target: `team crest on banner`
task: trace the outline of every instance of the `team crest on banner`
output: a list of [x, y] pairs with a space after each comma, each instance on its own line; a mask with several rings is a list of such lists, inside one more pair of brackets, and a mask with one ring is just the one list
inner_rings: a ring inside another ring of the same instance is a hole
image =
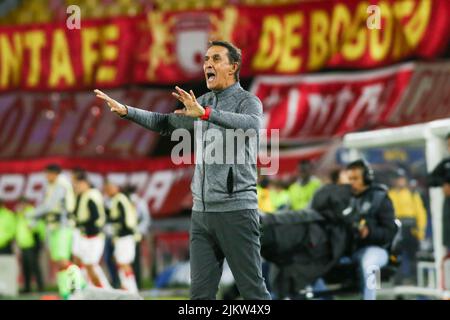
[[195, 76], [202, 72], [203, 66], [204, 55], [206, 51], [209, 38], [210, 23], [208, 14], [200, 13], [193, 14], [185, 14], [177, 17], [177, 22], [175, 26], [176, 40], [175, 39], [177, 61], [180, 68], [185, 72], [193, 76]]

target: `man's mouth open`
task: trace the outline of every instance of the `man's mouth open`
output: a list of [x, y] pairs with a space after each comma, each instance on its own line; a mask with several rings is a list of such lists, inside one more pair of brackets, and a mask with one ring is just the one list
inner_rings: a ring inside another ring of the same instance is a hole
[[208, 71], [210, 72], [206, 72], [206, 76], [207, 82], [211, 83], [212, 82], [215, 80], [216, 76], [214, 72]]

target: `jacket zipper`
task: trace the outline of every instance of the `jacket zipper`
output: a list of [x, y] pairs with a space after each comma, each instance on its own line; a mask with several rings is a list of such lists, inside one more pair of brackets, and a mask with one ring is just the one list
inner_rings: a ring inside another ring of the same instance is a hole
[[[203, 139], [203, 133], [202, 136], [202, 142], [203, 146], [202, 155], [203, 176], [202, 183], [202, 196], [203, 210], [205, 213], [206, 209], [204, 197], [204, 193], [205, 177], [205, 165], [204, 152], [206, 145], [205, 147], [205, 142]], [[206, 130], [208, 130], [209, 126], [209, 121], [207, 124]]]
[[[203, 143], [202, 158], [203, 175], [202, 184], [202, 198], [203, 210], [205, 213], [206, 209], [204, 197], [204, 193], [205, 177], [205, 166], [204, 151], [206, 147], [205, 143], [206, 143], [203, 132], [202, 133], [202, 145]], [[214, 94], [215, 95], [214, 108], [216, 107], [217, 103], [217, 96], [218, 95]], [[207, 124], [206, 131], [210, 128], [209, 127], [210, 124], [208, 120]]]

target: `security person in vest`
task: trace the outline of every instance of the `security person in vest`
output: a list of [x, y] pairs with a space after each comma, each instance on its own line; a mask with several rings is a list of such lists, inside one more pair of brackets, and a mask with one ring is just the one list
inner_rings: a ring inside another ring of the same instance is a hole
[[138, 220], [136, 210], [128, 197], [124, 193], [120, 192], [120, 188], [110, 180], [105, 183], [105, 193], [110, 199], [110, 205], [108, 217], [109, 221], [112, 225], [113, 232], [114, 256], [118, 269], [119, 276], [122, 288], [134, 293], [138, 292], [135, 276], [132, 268], [132, 264], [135, 258], [136, 237]]
[[45, 222], [41, 219], [36, 222], [30, 215], [34, 210], [34, 208], [29, 200], [21, 196], [16, 210], [17, 214], [16, 219], [16, 232], [15, 237], [16, 243], [20, 250], [21, 254], [21, 262], [24, 279], [24, 287], [21, 293], [27, 293], [31, 292], [31, 287], [32, 277], [34, 277], [36, 281], [38, 291], [41, 292], [44, 290], [44, 286], [42, 274], [39, 262], [39, 256], [45, 236]]
[[258, 186], [257, 184], [258, 204], [259, 210], [264, 213], [274, 213], [275, 209], [271, 195], [272, 191], [270, 188], [270, 184], [271, 182], [268, 177], [264, 176], [260, 176]]
[[13, 254], [13, 243], [15, 235], [16, 227], [16, 220], [14, 214], [14, 212], [7, 208], [2, 199], [0, 197], [0, 254]]
[[379, 270], [388, 263], [389, 256], [387, 250], [394, 237], [396, 232], [395, 215], [392, 203], [388, 195], [386, 187], [374, 183], [374, 172], [365, 160], [358, 160], [348, 164], [347, 169], [349, 182], [352, 188], [353, 195], [350, 204], [351, 214], [358, 218], [358, 223], [355, 227], [353, 245], [352, 260], [358, 264], [362, 292], [364, 300], [376, 300], [377, 277]]
[[401, 221], [402, 229], [402, 250], [401, 269], [397, 276], [396, 283], [408, 282], [415, 283], [416, 267], [417, 261], [416, 256], [420, 242], [424, 240], [427, 223], [427, 213], [420, 194], [409, 186], [409, 180], [404, 169], [399, 168], [396, 173], [393, 186], [389, 191], [389, 196], [394, 206], [396, 217]]
[[299, 175], [297, 180], [289, 186], [288, 190], [290, 201], [290, 205], [292, 210], [301, 210], [307, 207], [312, 199], [315, 192], [319, 189], [321, 185], [321, 181], [316, 177], [312, 175], [313, 165], [310, 160], [302, 160], [298, 165]]
[[106, 216], [103, 197], [100, 191], [92, 187], [88, 180], [86, 172], [79, 172], [74, 174], [74, 187], [76, 194], [76, 204], [74, 214], [76, 226], [80, 233], [79, 242], [79, 257], [85, 268], [89, 279], [92, 284], [97, 287], [110, 288], [108, 281], [100, 265], [100, 261], [103, 254], [105, 242], [105, 238], [102, 231], [106, 221]]
[[[207, 87], [210, 91], [197, 98], [192, 91], [188, 92], [176, 86], [173, 96], [185, 106], [170, 114], [164, 114], [142, 110], [124, 105], [112, 99], [99, 90], [95, 90], [97, 97], [106, 101], [113, 112], [150, 130], [158, 132], [163, 135], [169, 135], [177, 129], [195, 129], [197, 146], [201, 145], [206, 149], [223, 150], [235, 146], [234, 139], [245, 140], [230, 157], [223, 158], [216, 162], [211, 153], [203, 152], [200, 158], [196, 158], [195, 170], [191, 185], [193, 204], [191, 220], [190, 240], [191, 300], [215, 299], [222, 272], [224, 259], [228, 262], [241, 295], [245, 299], [271, 299], [264, 282], [261, 267], [259, 217], [256, 187], [257, 177], [257, 142], [262, 123], [262, 103], [256, 96], [245, 90], [239, 85], [239, 72], [242, 61], [240, 50], [227, 41], [211, 41], [204, 57], [203, 69]], [[222, 139], [211, 138], [214, 133], [220, 134]], [[233, 134], [230, 140], [225, 134], [229, 132]], [[242, 158], [251, 160], [239, 163]]]
[[49, 250], [52, 261], [58, 265], [57, 282], [60, 295], [64, 299], [68, 299], [70, 295], [70, 290], [67, 275], [67, 268], [71, 265], [72, 231], [74, 222], [71, 218], [71, 214], [75, 207], [75, 197], [70, 179], [61, 173], [61, 166], [54, 164], [49, 164], [45, 170], [46, 176], [48, 183], [46, 187], [44, 202], [38, 206], [32, 215], [36, 220], [44, 216], [47, 224]]

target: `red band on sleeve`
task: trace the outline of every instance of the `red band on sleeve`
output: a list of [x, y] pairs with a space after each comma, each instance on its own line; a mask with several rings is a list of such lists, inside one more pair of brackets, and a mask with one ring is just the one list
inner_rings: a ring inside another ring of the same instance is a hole
[[211, 112], [211, 108], [207, 106], [206, 108], [205, 106], [205, 114], [199, 118], [202, 120], [209, 120], [209, 117]]

